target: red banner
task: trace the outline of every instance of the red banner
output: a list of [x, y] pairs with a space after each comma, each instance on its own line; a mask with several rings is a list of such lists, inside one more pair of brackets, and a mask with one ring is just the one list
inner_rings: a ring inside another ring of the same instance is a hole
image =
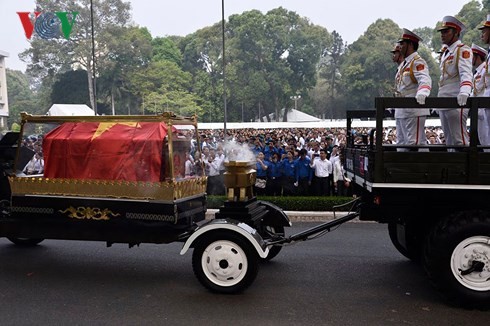
[[162, 122], [124, 122], [120, 123], [104, 122], [72, 122], [64, 123], [46, 135], [43, 141], [43, 147], [45, 163], [44, 177], [51, 178], [89, 179], [111, 180], [148, 181], [157, 182], [162, 180], [162, 153], [164, 140], [167, 133], [167, 126]]

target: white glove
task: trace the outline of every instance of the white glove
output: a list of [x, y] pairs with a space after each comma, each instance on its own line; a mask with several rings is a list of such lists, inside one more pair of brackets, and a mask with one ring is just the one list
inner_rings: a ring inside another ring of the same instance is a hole
[[298, 186], [298, 182], [295, 182], [294, 185], [296, 188]]
[[458, 105], [462, 106], [466, 105], [468, 97], [469, 97], [469, 94], [463, 93], [459, 93], [457, 97], [457, 99]]
[[417, 94], [415, 98], [416, 98], [417, 103], [421, 105], [425, 105], [425, 103], [426, 95], [421, 94]]

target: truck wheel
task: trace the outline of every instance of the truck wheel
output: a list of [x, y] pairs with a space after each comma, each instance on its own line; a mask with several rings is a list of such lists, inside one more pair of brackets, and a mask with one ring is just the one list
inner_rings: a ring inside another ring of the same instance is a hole
[[221, 231], [202, 236], [204, 238], [198, 240], [194, 248], [192, 260], [193, 269], [197, 278], [202, 285], [213, 292], [230, 294], [241, 292], [251, 285], [258, 273], [259, 261], [258, 254], [249, 241], [237, 233], [231, 232]]
[[20, 246], [26, 247], [30, 247], [35, 246], [43, 241], [45, 239], [41, 239], [23, 238], [18, 238], [8, 237], [7, 239], [13, 243]]
[[[261, 234], [264, 240], [271, 239], [270, 234], [278, 235], [283, 236], [285, 235], [285, 230], [283, 226], [274, 226], [276, 227], [270, 226], [265, 226], [266, 232], [266, 234]], [[269, 261], [271, 260], [279, 254], [282, 249], [282, 246], [273, 246], [269, 248], [269, 253], [267, 257], [262, 260], [264, 261]]]
[[424, 266], [432, 282], [444, 295], [456, 304], [470, 308], [489, 309], [490, 305], [490, 216], [482, 212], [464, 212], [450, 217], [439, 222], [429, 235], [424, 252]]
[[[405, 225], [403, 230], [398, 230], [398, 222], [388, 222], [388, 228], [389, 236], [394, 246], [402, 255], [411, 260], [418, 263], [421, 259], [422, 253], [422, 245], [417, 242], [414, 232], [410, 232], [409, 226]], [[402, 245], [401, 237], [405, 237], [404, 242], [406, 246]], [[419, 240], [421, 244], [424, 241]]]

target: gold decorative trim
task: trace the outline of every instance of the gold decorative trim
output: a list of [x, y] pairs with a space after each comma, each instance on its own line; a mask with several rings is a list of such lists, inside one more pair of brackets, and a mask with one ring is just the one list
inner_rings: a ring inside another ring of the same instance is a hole
[[119, 181], [76, 179], [47, 178], [39, 177], [15, 177], [10, 176], [9, 180], [11, 187], [12, 195], [39, 195], [62, 196], [88, 197], [101, 198], [120, 198], [140, 200], [165, 200], [172, 201], [205, 193], [207, 177], [199, 177], [174, 181], [172, 180], [161, 182], [141, 182]]
[[68, 213], [68, 217], [77, 219], [81, 219], [104, 220], [110, 220], [109, 214], [113, 217], [121, 216], [119, 213], [114, 213], [106, 208], [102, 210], [99, 208], [83, 207], [79, 207], [75, 208], [71, 206], [65, 210], [59, 210], [60, 213], [64, 214]]

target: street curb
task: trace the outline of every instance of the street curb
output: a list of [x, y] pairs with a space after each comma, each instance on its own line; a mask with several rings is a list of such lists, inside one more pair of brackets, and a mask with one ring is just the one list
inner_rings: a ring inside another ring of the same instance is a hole
[[[291, 222], [321, 222], [328, 221], [344, 216], [348, 214], [348, 212], [336, 212], [335, 214], [332, 212], [305, 211], [304, 211], [283, 211], [287, 215]], [[209, 220], [214, 218], [215, 214], [220, 209], [207, 209], [206, 215], [206, 219]], [[357, 218], [349, 222], [364, 222], [366, 221], [361, 221]]]

